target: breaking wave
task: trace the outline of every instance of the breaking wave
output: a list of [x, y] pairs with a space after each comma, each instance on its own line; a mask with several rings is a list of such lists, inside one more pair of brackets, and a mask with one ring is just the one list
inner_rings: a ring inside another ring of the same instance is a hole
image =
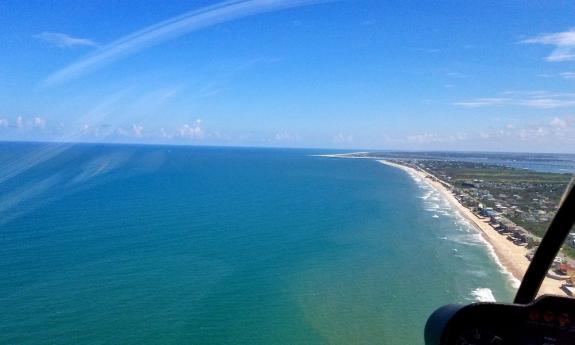
[[475, 299], [476, 301], [481, 302], [496, 302], [496, 300], [493, 294], [491, 289], [487, 288], [477, 288], [471, 292], [471, 294]]

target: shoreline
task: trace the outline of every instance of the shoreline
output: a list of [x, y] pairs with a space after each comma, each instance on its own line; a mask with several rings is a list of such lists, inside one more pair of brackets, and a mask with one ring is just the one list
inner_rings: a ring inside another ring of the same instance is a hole
[[[431, 174], [411, 167], [387, 160], [377, 160], [379, 163], [400, 169], [408, 173], [419, 177], [435, 190], [454, 207], [458, 213], [471, 223], [471, 224], [481, 235], [496, 262], [510, 277], [514, 282], [513, 287], [517, 288], [519, 283], [522, 279], [530, 263], [526, 256], [529, 251], [524, 247], [518, 246], [507, 240], [505, 236], [498, 233], [486, 220], [479, 217], [458, 201], [450, 190], [439, 181], [442, 181]], [[566, 295], [560, 288], [563, 282], [546, 278], [543, 282], [539, 291], [538, 295], [549, 294]], [[430, 177], [434, 177], [437, 181], [431, 179]]]

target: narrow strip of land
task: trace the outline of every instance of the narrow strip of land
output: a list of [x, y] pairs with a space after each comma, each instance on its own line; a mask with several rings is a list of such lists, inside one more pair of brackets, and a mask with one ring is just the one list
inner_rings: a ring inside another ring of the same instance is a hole
[[[447, 187], [447, 183], [424, 171], [416, 169], [412, 167], [385, 160], [379, 160], [381, 163], [398, 168], [415, 175], [419, 177], [440, 193], [447, 200], [454, 206], [457, 211], [473, 224], [475, 228], [479, 230], [485, 240], [493, 247], [494, 251], [502, 266], [518, 280], [522, 279], [530, 263], [527, 258], [528, 250], [524, 247], [518, 246], [507, 240], [506, 236], [499, 234], [492, 226], [488, 224], [489, 219], [481, 218], [476, 215], [469, 209], [461, 204]], [[545, 279], [538, 294], [549, 294], [566, 295], [561, 288], [562, 282], [557, 280], [549, 279]]]

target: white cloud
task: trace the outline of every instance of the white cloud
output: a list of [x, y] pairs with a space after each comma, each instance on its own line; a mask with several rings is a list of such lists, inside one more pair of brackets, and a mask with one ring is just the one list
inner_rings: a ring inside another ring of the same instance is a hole
[[454, 134], [444, 135], [432, 132], [433, 133], [427, 133], [409, 135], [405, 138], [407, 142], [413, 144], [437, 144], [452, 143], [460, 141], [468, 140], [468, 134], [463, 132]]
[[135, 137], [140, 138], [142, 137], [144, 128], [142, 125], [138, 124], [132, 124], [132, 131]]
[[454, 105], [471, 108], [495, 106], [516, 106], [543, 109], [550, 109], [570, 107], [575, 107], [575, 93], [555, 93], [544, 91], [532, 91], [530, 92], [507, 92], [502, 94], [498, 97], [483, 98], [479, 98], [457, 102], [453, 103]]
[[40, 39], [53, 45], [59, 48], [71, 48], [77, 46], [86, 46], [97, 47], [98, 45], [97, 43], [89, 39], [83, 38], [78, 38], [67, 35], [67, 34], [51, 32], [43, 32], [33, 37]]
[[25, 126], [25, 122], [22, 116], [18, 116], [16, 120], [16, 127], [19, 128], [23, 128]]
[[242, 0], [238, 1], [226, 1], [210, 6], [205, 7], [176, 16], [147, 27], [123, 37], [103, 47], [94, 54], [68, 66], [54, 73], [44, 80], [44, 85], [54, 85], [77, 77], [89, 71], [110, 63], [116, 60], [171, 39], [184, 35], [199, 29], [219, 24], [244, 17], [285, 9], [325, 2], [321, 0]]
[[434, 54], [439, 53], [443, 50], [436, 48], [429, 48], [418, 47], [414, 48], [411, 48], [413, 51], [426, 53], [430, 54]]
[[538, 77], [545, 78], [556, 78], [571, 79], [575, 79], [575, 72], [562, 72], [557, 74], [547, 73], [541, 73], [537, 74]]
[[125, 129], [121, 127], [119, 127], [115, 129], [115, 134], [122, 137], [125, 136], [129, 136], [130, 133]]
[[47, 121], [46, 119], [38, 117], [35, 117], [33, 120], [33, 125], [34, 127], [42, 129], [42, 130], [45, 129]]
[[532, 143], [541, 143], [549, 146], [554, 145], [562, 145], [568, 147], [575, 143], [575, 117], [569, 116], [564, 116], [560, 117], [555, 117], [547, 121], [520, 123], [512, 125], [508, 125], [503, 128], [496, 128], [491, 130], [490, 139], [513, 141], [520, 141]]
[[575, 79], [575, 72], [564, 72], [560, 73], [560, 76], [565, 79]]
[[351, 134], [338, 133], [332, 138], [333, 142], [339, 144], [343, 143], [350, 144], [354, 142], [354, 136]]
[[546, 60], [551, 62], [570, 61], [575, 61], [575, 27], [567, 31], [554, 33], [541, 34], [521, 41], [520, 43], [548, 45], [554, 46], [554, 50], [546, 58]]
[[4, 127], [4, 128], [9, 126], [9, 120], [5, 118], [0, 118], [0, 127]]
[[161, 127], [163, 128], [160, 128], [160, 135], [162, 138], [166, 138], [169, 139], [173, 137], [173, 135], [168, 133], [165, 129], [165, 128]]
[[492, 106], [504, 104], [507, 100], [508, 99], [502, 98], [477, 98], [475, 99], [469, 100], [452, 103], [455, 105], [466, 107], [474, 108], [475, 107]]
[[191, 125], [187, 124], [182, 125], [178, 130], [179, 137], [183, 139], [199, 140], [204, 138], [204, 132], [202, 128], [202, 121], [198, 119], [195, 123]]
[[424, 134], [420, 134], [408, 135], [406, 138], [408, 142], [421, 144], [422, 143], [429, 143], [436, 142], [440, 141], [441, 143], [443, 141], [440, 136], [436, 133], [422, 133]]
[[556, 116], [536, 121], [528, 121], [522, 120], [494, 125], [481, 126], [476, 129], [470, 129], [465, 132], [453, 133], [448, 131], [442, 132], [428, 132], [408, 134], [396, 140], [401, 146], [421, 150], [437, 149], [446, 150], [460, 149], [511, 151], [558, 152], [575, 152], [575, 116]]
[[556, 117], [549, 122], [549, 123], [552, 127], [557, 128], [567, 128], [568, 124], [566, 120]]
[[300, 137], [298, 133], [283, 132], [279, 132], [275, 134], [274, 138], [276, 142], [295, 142], [300, 141]]
[[552, 119], [549, 123], [549, 125], [558, 131], [572, 131], [574, 135], [573, 139], [575, 140], [575, 116], [564, 116], [562, 117], [556, 117]]

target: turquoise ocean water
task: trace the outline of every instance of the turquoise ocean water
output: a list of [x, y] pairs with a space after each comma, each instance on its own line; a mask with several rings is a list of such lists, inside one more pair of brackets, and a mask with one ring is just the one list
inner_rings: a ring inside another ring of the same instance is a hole
[[439, 305], [452, 302], [470, 302], [494, 296], [499, 301], [511, 300], [514, 291], [508, 276], [498, 266], [478, 234], [429, 187], [400, 170], [370, 160], [315, 157], [321, 151], [305, 150], [164, 147], [154, 146], [0, 144], [0, 152], [0, 276], [0, 344], [358, 344], [422, 344], [423, 326], [427, 316]]

